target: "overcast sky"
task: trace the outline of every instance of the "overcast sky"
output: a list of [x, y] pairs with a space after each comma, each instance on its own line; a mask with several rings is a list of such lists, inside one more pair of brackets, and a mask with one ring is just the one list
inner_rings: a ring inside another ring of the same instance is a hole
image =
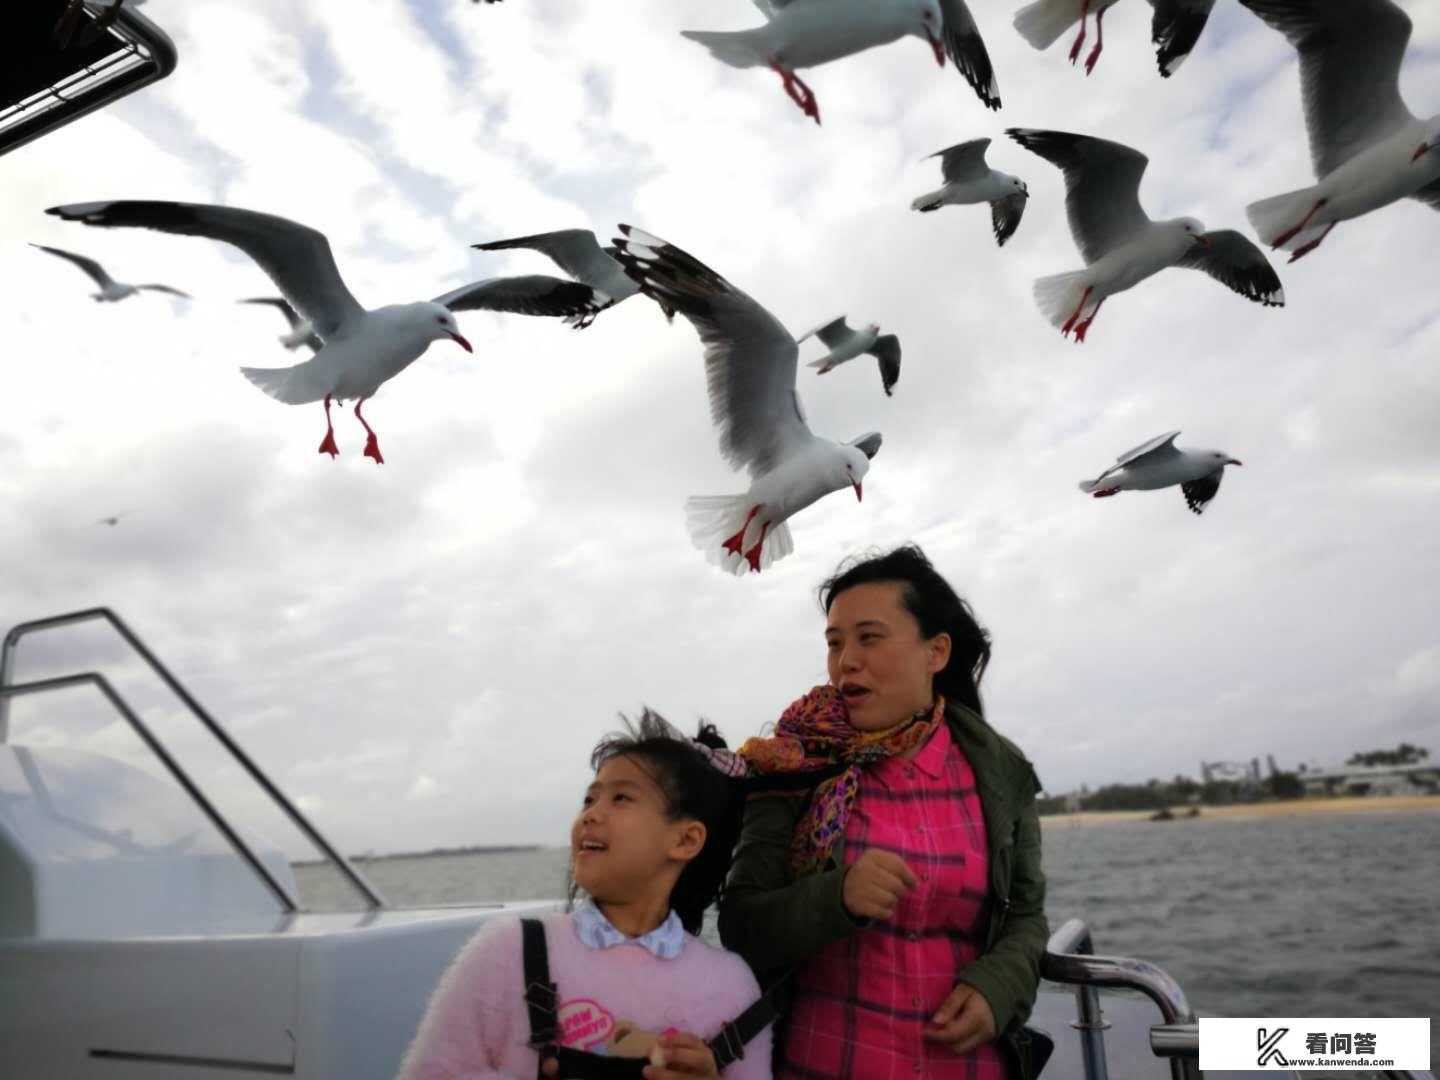
[[[1440, 563], [1440, 299], [1434, 270], [1440, 215], [1413, 200], [1337, 228], [1317, 254], [1281, 270], [1289, 306], [1264, 310], [1196, 273], [1169, 271], [1107, 304], [1084, 347], [1062, 340], [1033, 307], [1032, 279], [1082, 265], [1065, 226], [1060, 173], [1002, 136], [1006, 125], [1048, 127], [1119, 139], [1151, 156], [1141, 196], [1149, 212], [1246, 230], [1246, 203], [1312, 183], [1293, 54], [1278, 34], [1225, 0], [1188, 63], [1169, 81], [1155, 74], [1146, 3], [1120, 3], [1106, 18], [1106, 49], [1093, 78], [1025, 45], [1010, 25], [1013, 4], [976, 4], [1006, 106], [992, 114], [914, 38], [808, 73], [825, 121], [819, 129], [786, 99], [772, 73], [724, 68], [677, 31], [755, 25], [747, 0], [633, 0], [626, 3], [299, 0], [153, 0], [144, 10], [176, 40], [181, 63], [166, 81], [0, 160], [0, 495], [0, 617], [7, 623], [100, 603], [115, 607], [261, 762], [351, 852], [493, 842], [561, 843], [586, 781], [589, 746], [624, 712], [649, 704], [688, 727], [703, 713], [737, 743], [824, 676], [823, 625], [813, 590], [844, 555], [918, 540], [994, 634], [994, 661], [984, 687], [990, 721], [1027, 751], [1049, 791], [1197, 771], [1199, 761], [1273, 755], [1285, 768], [1408, 740], [1440, 752], [1440, 628], [1434, 570]], [[375, 467], [349, 410], [337, 412], [338, 462], [314, 452], [325, 429], [320, 406], [285, 407], [255, 391], [236, 368], [290, 364], [276, 313], [231, 302], [272, 288], [239, 253], [203, 240], [66, 224], [41, 213], [58, 202], [130, 197], [214, 202], [280, 213], [326, 231], [351, 288], [367, 306], [427, 298], [476, 277], [550, 269], [540, 255], [475, 253], [469, 244], [550, 229], [635, 223], [685, 248], [757, 298], [797, 333], [841, 312], [900, 334], [905, 366], [892, 400], [868, 360], [819, 377], [802, 365], [800, 387], [813, 429], [838, 439], [883, 432], [862, 503], [837, 493], [791, 521], [796, 552], [761, 576], [726, 577], [689, 544], [683, 499], [745, 489], [718, 455], [695, 331], [638, 297], [578, 334], [551, 320], [461, 315], [476, 355], [439, 343], [366, 407], [387, 459]], [[1220, 448], [1243, 460], [1199, 519], [1174, 490], [1093, 501], [1075, 489], [1131, 445], [1178, 427], [1181, 445]], [[934, 150], [990, 135], [992, 165], [1026, 178], [1033, 199], [1017, 236], [997, 250], [984, 207], [911, 213], [910, 199], [939, 185]], [[101, 666], [119, 676], [210, 785], [235, 800], [241, 782], [213, 768], [191, 728], [98, 634], [79, 633], [25, 646], [22, 675]], [[144, 760], [135, 739], [84, 694], [16, 708], [15, 741], [75, 744]], [[1440, 110], [1440, 6], [1413, 0], [1416, 29], [1400, 88], [1418, 115]], [[102, 307], [79, 271], [26, 245], [33, 241], [97, 256], [122, 280], [168, 282], [198, 297], [187, 306], [154, 294]]]

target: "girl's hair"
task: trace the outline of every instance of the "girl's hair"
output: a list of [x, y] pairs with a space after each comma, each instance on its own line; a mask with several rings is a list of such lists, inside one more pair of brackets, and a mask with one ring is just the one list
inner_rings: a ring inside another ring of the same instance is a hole
[[661, 789], [669, 820], [694, 819], [705, 825], [707, 832], [703, 849], [686, 864], [671, 892], [670, 903], [688, 932], [699, 934], [705, 910], [717, 900], [731, 864], [743, 812], [743, 793], [739, 784], [713, 766], [697, 742], [715, 749], [726, 749], [725, 740], [713, 725], [702, 721], [695, 742], [687, 738], [658, 714], [646, 707], [637, 722], [621, 715], [627, 731], [614, 733], [601, 740], [591, 754], [591, 767], [596, 771], [615, 757], [635, 758]]
[[877, 552], [842, 561], [835, 574], [820, 585], [817, 594], [827, 615], [836, 597], [852, 587], [872, 583], [893, 583], [899, 585], [903, 606], [919, 623], [921, 634], [926, 640], [946, 632], [951, 638], [951, 655], [945, 667], [934, 678], [935, 689], [947, 699], [967, 707], [984, 716], [978, 688], [991, 656], [991, 638], [978, 622], [969, 606], [951, 587], [916, 544], [907, 544], [883, 554]]

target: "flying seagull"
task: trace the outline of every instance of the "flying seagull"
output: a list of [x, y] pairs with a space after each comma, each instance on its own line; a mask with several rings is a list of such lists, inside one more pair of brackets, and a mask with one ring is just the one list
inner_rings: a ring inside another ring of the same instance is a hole
[[937, 190], [918, 197], [912, 201], [912, 209], [923, 212], [934, 211], [945, 205], [962, 205], [990, 203], [992, 226], [998, 245], [1003, 246], [1018, 228], [1028, 200], [1027, 185], [1017, 177], [995, 171], [986, 165], [985, 154], [991, 139], [982, 138], [955, 145], [930, 156], [940, 157], [944, 186]]
[[115, 281], [98, 262], [90, 258], [65, 250], [32, 243], [31, 246], [72, 263], [84, 272], [99, 286], [101, 291], [91, 295], [96, 302], [116, 302], [138, 294], [141, 290], [161, 292], [191, 300], [189, 293], [161, 284], [145, 284], [133, 285]]
[[898, 337], [893, 334], [881, 335], [878, 324], [869, 324], [858, 331], [849, 327], [843, 315], [808, 332], [797, 339], [797, 345], [812, 336], [817, 336], [830, 351], [825, 357], [809, 362], [807, 366], [818, 369], [818, 374], [825, 374], [842, 364], [864, 354], [874, 355], [878, 362], [885, 396], [893, 396], [893, 388], [900, 375], [901, 349]]
[[1076, 342], [1083, 341], [1105, 298], [1128, 289], [1163, 269], [1173, 266], [1201, 270], [1244, 297], [1267, 306], [1283, 306], [1284, 298], [1280, 281], [1261, 250], [1237, 231], [1225, 230], [1207, 233], [1200, 222], [1190, 216], [1166, 221], [1152, 221], [1141, 206], [1137, 192], [1149, 160], [1140, 152], [1116, 142], [1062, 132], [1012, 128], [1007, 131], [1016, 141], [1062, 169], [1067, 187], [1066, 206], [1071, 233], [1085, 260], [1087, 269], [1038, 279], [1033, 290], [1040, 311], [1067, 337], [1073, 330]]
[[[601, 247], [593, 231], [580, 229], [568, 229], [473, 245], [476, 249], [489, 252], [518, 249], [532, 249], [545, 255], [580, 284], [588, 287], [593, 310], [566, 319], [579, 330], [588, 326], [600, 312], [638, 293], [640, 288], [625, 272], [616, 258], [616, 247]], [[536, 279], [575, 289], [574, 283], [533, 275]], [[673, 318], [674, 311], [662, 306], [668, 319]], [[567, 296], [560, 306], [567, 308], [573, 298]], [[539, 312], [556, 315], [561, 311]]]
[[1250, 204], [1246, 212], [1259, 237], [1273, 248], [1290, 251], [1292, 263], [1315, 249], [1339, 222], [1357, 218], [1404, 198], [1415, 198], [1440, 211], [1440, 114], [1422, 121], [1410, 112], [1399, 93], [1399, 70], [1413, 30], [1410, 18], [1390, 0], [1240, 0], [1270, 26], [1282, 32], [1299, 53], [1303, 102], [1316, 185]]
[[471, 353], [474, 349], [460, 333], [453, 311], [470, 307], [462, 289], [449, 294], [449, 305], [436, 301], [402, 303], [369, 310], [361, 307], [342, 280], [326, 237], [316, 230], [278, 216], [225, 206], [155, 201], [104, 201], [57, 206], [46, 211], [67, 220], [103, 227], [141, 227], [221, 241], [240, 248], [266, 272], [295, 311], [308, 321], [324, 344], [313, 358], [288, 368], [241, 368], [242, 373], [265, 393], [289, 405], [324, 401], [328, 429], [318, 452], [338, 456], [330, 413], [331, 400], [356, 399], [355, 414], [367, 433], [364, 455], [383, 464], [377, 438], [360, 408], [383, 384], [414, 362], [433, 341], [450, 339]]
[[682, 31], [682, 35], [706, 47], [715, 58], [738, 69], [766, 65], [781, 77], [784, 90], [805, 115], [820, 123], [818, 103], [813, 92], [797, 75], [796, 70], [820, 65], [913, 35], [929, 42], [937, 62], [943, 67], [947, 54], [987, 107], [997, 110], [1001, 104], [992, 64], [976, 24], [964, 0], [754, 0], [768, 22], [754, 29], [730, 32]]
[[1188, 508], [1198, 516], [1217, 494], [1226, 465], [1241, 466], [1241, 462], [1223, 451], [1182, 449], [1175, 447], [1174, 440], [1181, 433], [1177, 430], [1156, 437], [1119, 456], [1116, 463], [1094, 479], [1079, 482], [1080, 490], [1097, 498], [1112, 496], [1124, 490], [1152, 490], [1179, 485]]
[[638, 229], [621, 224], [622, 239], [617, 237], [618, 259], [647, 295], [670, 306], [693, 322], [703, 345], [712, 420], [719, 431], [721, 453], [734, 467], [746, 467], [752, 479], [749, 489], [741, 495], [692, 497], [686, 504], [688, 527], [695, 545], [725, 568], [739, 574], [744, 566], [758, 573], [794, 550], [787, 519], [830, 493], [849, 487], [862, 499], [862, 482], [881, 443], [880, 433], [870, 433], [843, 444], [813, 434], [806, 421], [795, 386], [798, 343], [770, 312], [683, 250]]
[[[1072, 26], [1079, 22], [1080, 30], [1071, 47], [1069, 59], [1072, 64], [1076, 62], [1087, 36], [1087, 22], [1090, 15], [1095, 15], [1097, 41], [1085, 62], [1086, 75], [1092, 72], [1103, 50], [1103, 15], [1119, 0], [1037, 0], [1018, 11], [1014, 21], [1015, 27], [1031, 46], [1042, 51], [1048, 48]], [[1168, 78], [1177, 70], [1194, 48], [1208, 20], [1215, 0], [1149, 0], [1153, 9], [1152, 26], [1152, 41], [1156, 48], [1157, 64], [1161, 75]]]

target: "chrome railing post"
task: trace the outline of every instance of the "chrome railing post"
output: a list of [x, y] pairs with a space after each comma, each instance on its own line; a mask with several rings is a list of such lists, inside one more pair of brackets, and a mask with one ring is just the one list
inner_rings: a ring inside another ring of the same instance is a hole
[[[1092, 1058], [1098, 1058], [1098, 1068], [1105, 1069], [1103, 1027], [1098, 994], [1099, 987], [1131, 988], [1141, 991], [1158, 1006], [1166, 1028], [1175, 1029], [1157, 1039], [1156, 1028], [1152, 1028], [1152, 1049], [1157, 1055], [1168, 1056], [1173, 1080], [1199, 1080], [1198, 1065], [1198, 1027], [1195, 1015], [1178, 983], [1157, 966], [1141, 960], [1094, 955], [1090, 932], [1083, 920], [1071, 918], [1050, 936], [1039, 972], [1049, 981], [1076, 985], [1079, 1017], [1074, 1026], [1080, 1030], [1087, 1078], [1095, 1074], [1090, 1073]], [[1180, 1047], [1180, 1029], [1187, 1025], [1197, 1026], [1193, 1051]]]
[[[204, 708], [119, 616], [106, 607], [97, 607], [18, 624], [7, 633], [0, 649], [0, 690], [9, 685], [13, 672], [13, 655], [20, 640], [30, 634], [84, 622], [99, 620], [106, 622], [144, 660], [151, 670], [211, 733], [309, 841], [337, 867], [355, 889], [364, 897], [370, 909], [385, 907], [384, 899], [354, 866], [338, 851]], [[0, 692], [0, 742], [6, 737], [8, 722], [8, 696]]]

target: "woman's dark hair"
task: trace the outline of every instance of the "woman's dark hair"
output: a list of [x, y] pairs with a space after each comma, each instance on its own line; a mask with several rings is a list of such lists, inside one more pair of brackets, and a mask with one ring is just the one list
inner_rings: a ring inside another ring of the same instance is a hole
[[860, 555], [841, 563], [835, 574], [820, 585], [817, 593], [827, 616], [836, 597], [854, 586], [873, 583], [893, 583], [899, 585], [903, 606], [918, 622], [921, 634], [926, 640], [947, 632], [952, 644], [949, 662], [934, 678], [937, 693], [984, 716], [978, 688], [991, 656], [990, 634], [978, 623], [970, 607], [943, 578], [916, 544], [906, 544], [887, 553]]
[[627, 729], [602, 738], [591, 754], [591, 767], [596, 771], [613, 758], [624, 756], [637, 760], [662, 791], [669, 820], [693, 819], [702, 823], [708, 832], [702, 850], [686, 864], [672, 890], [669, 902], [688, 932], [699, 934], [705, 910], [716, 902], [729, 871], [743, 813], [744, 797], [741, 786], [714, 766], [696, 742], [714, 749], [726, 749], [726, 742], [713, 725], [702, 721], [695, 742], [687, 738], [658, 714], [646, 707], [637, 722], [621, 715]]

